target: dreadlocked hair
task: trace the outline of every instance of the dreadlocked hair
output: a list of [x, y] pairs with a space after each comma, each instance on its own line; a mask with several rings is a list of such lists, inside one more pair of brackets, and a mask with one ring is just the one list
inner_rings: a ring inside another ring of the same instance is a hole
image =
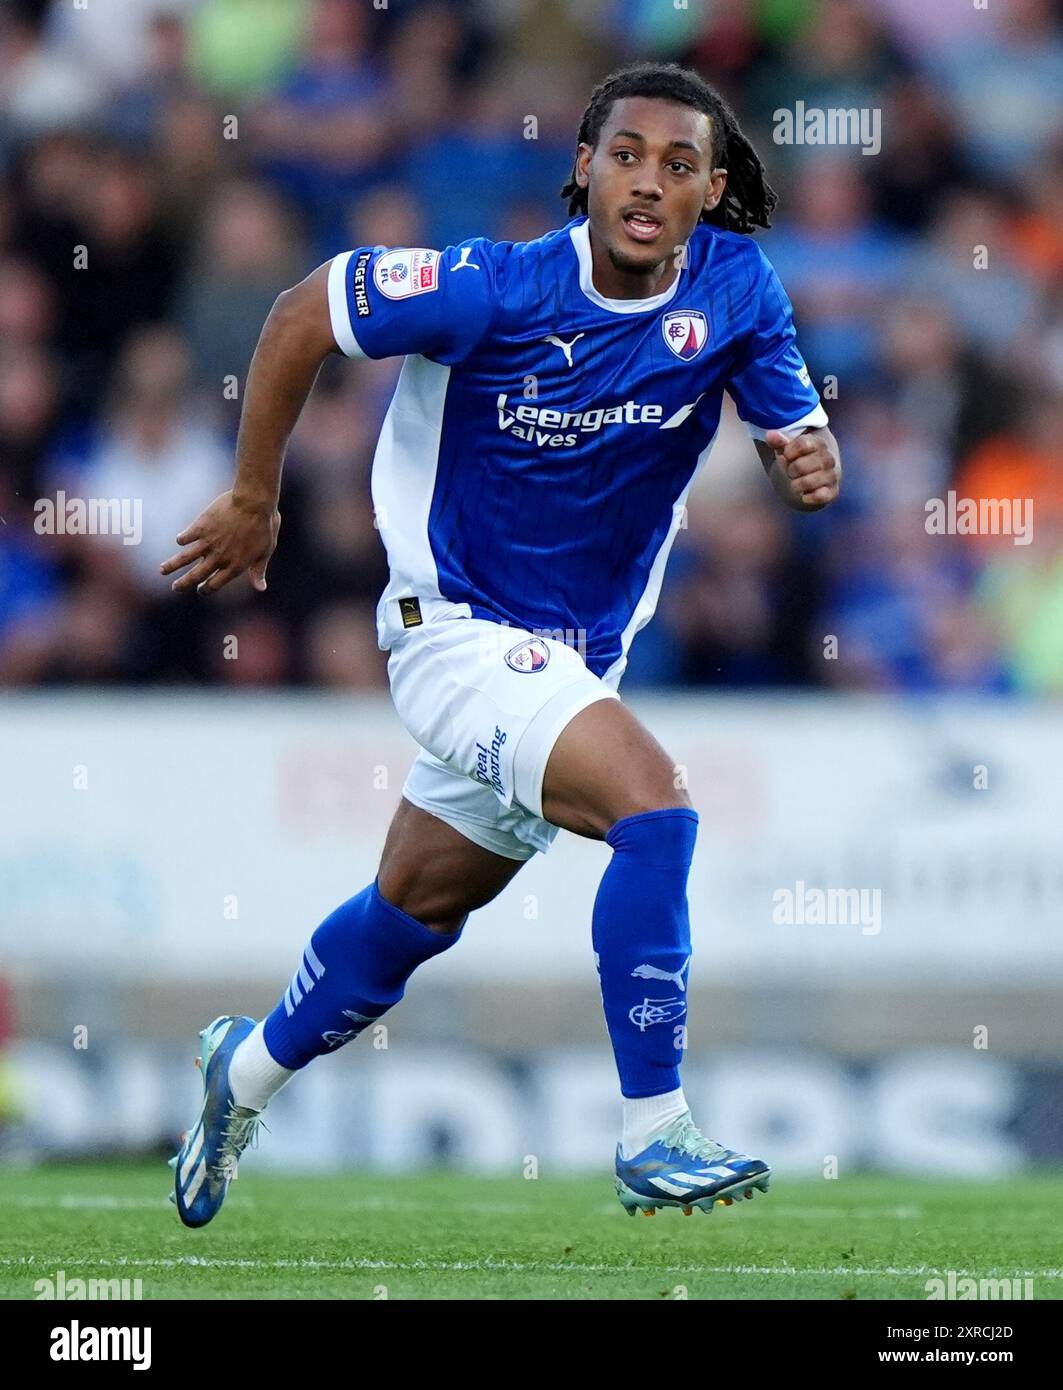
[[[659, 98], [687, 105], [709, 116], [712, 126], [714, 167], [725, 168], [728, 176], [723, 198], [713, 210], [703, 212], [700, 220], [736, 232], [750, 234], [757, 227], [770, 228], [770, 216], [778, 201], [776, 193], [766, 181], [763, 163], [741, 130], [734, 112], [721, 95], [695, 72], [673, 63], [644, 63], [633, 64], [608, 75], [593, 91], [579, 128], [577, 143], [595, 146], [615, 100], [631, 97]], [[569, 181], [561, 188], [561, 196], [568, 199], [569, 216], [588, 212], [587, 190], [576, 183], [576, 161]]]

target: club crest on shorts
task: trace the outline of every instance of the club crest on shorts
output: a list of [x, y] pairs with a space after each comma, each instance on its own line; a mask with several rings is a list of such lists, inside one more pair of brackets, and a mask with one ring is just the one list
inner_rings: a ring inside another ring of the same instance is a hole
[[505, 661], [508, 666], [519, 673], [532, 673], [542, 670], [549, 663], [549, 650], [541, 638], [531, 638], [518, 643], [505, 654]]
[[683, 360], [691, 360], [699, 354], [708, 339], [708, 323], [705, 315], [699, 311], [678, 310], [665, 314], [662, 320], [662, 334], [667, 345], [676, 356]]

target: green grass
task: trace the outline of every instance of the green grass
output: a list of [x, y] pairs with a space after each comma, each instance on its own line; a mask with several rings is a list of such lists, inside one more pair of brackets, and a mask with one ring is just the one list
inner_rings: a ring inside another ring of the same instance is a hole
[[1042, 1173], [1009, 1185], [861, 1176], [832, 1181], [775, 1179], [770, 1195], [688, 1218], [673, 1210], [629, 1219], [612, 1194], [610, 1178], [475, 1178], [447, 1173], [383, 1176], [358, 1174], [300, 1179], [262, 1175], [247, 1164], [217, 1220], [202, 1231], [185, 1231], [166, 1199], [170, 1174], [163, 1163], [56, 1166], [26, 1171], [0, 1170], [0, 1297], [34, 1298], [33, 1280], [65, 1270], [67, 1278], [141, 1278], [144, 1298], [347, 1298], [418, 1298], [657, 1299], [678, 1297], [701, 1298], [925, 1298], [925, 1280], [939, 1270], [982, 1277], [1034, 1275], [1034, 1299], [1063, 1298], [1058, 1232], [1063, 1228], [1063, 1175]]

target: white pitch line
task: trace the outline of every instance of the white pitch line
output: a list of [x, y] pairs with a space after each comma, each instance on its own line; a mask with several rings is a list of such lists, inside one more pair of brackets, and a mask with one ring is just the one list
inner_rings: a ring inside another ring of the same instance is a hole
[[[69, 1193], [56, 1196], [19, 1195], [8, 1198], [0, 1197], [0, 1207], [121, 1210], [151, 1209], [166, 1205], [166, 1197], [129, 1197], [107, 1194], [85, 1194]], [[923, 1214], [922, 1208], [912, 1206], [850, 1208], [785, 1206], [773, 1203], [769, 1209], [762, 1206], [742, 1208], [744, 1221], [754, 1216], [793, 1219], [845, 1219], [904, 1220], [919, 1219]], [[306, 1202], [306, 1207], [336, 1209], [345, 1211], [426, 1212], [438, 1210], [438, 1203], [428, 1199], [370, 1197], [346, 1199], [336, 1202], [326, 1200]], [[535, 1204], [499, 1201], [484, 1199], [449, 1203], [447, 1209], [484, 1215], [542, 1215], [542, 1208]], [[616, 1201], [600, 1202], [595, 1209], [600, 1213], [611, 1214], [616, 1211]], [[251, 1206], [251, 1199], [229, 1196], [227, 1206]]]
[[872, 1277], [899, 1277], [942, 1276], [951, 1272], [957, 1277], [988, 1278], [1010, 1277], [1063, 1278], [1063, 1269], [1031, 1270], [948, 1270], [932, 1266], [871, 1268], [862, 1266], [801, 1269], [787, 1265], [682, 1265], [590, 1264], [538, 1261], [527, 1262], [490, 1259], [466, 1261], [393, 1261], [362, 1258], [339, 1261], [229, 1259], [195, 1256], [143, 1259], [124, 1257], [106, 1259], [23, 1256], [0, 1258], [0, 1266], [67, 1268], [182, 1268], [345, 1271], [372, 1270], [455, 1272], [473, 1271], [530, 1273], [557, 1272], [657, 1275], [667, 1273], [742, 1275], [779, 1275], [792, 1278], [845, 1276]]
[[89, 1196], [79, 1196], [73, 1195], [56, 1198], [23, 1195], [0, 1201], [0, 1206], [10, 1206], [28, 1209], [50, 1208], [68, 1210], [129, 1210], [165, 1208], [167, 1201], [165, 1195], [155, 1198], [126, 1197], [101, 1195]]
[[[375, 1197], [360, 1199], [347, 1199], [338, 1204], [339, 1209], [346, 1211], [417, 1212], [438, 1212], [439, 1203], [428, 1199], [411, 1199]], [[455, 1201], [447, 1204], [447, 1210], [486, 1215], [524, 1215], [541, 1214], [541, 1209], [533, 1204], [486, 1200]], [[313, 1206], [337, 1209], [337, 1203], [325, 1201], [318, 1203], [300, 1203], [301, 1210]]]
[[[901, 1206], [877, 1208], [864, 1208], [806, 1207], [773, 1204], [767, 1209], [758, 1204], [755, 1214], [761, 1216], [772, 1215], [793, 1219], [834, 1219], [911, 1220], [921, 1218], [924, 1214], [921, 1208], [913, 1206]], [[743, 1207], [744, 1219], [755, 1213], [751, 1210], [747, 1213]]]
[[[32, 1209], [52, 1208], [67, 1210], [127, 1210], [166, 1208], [168, 1199], [165, 1194], [155, 1197], [130, 1197], [107, 1194], [71, 1194], [48, 1196], [22, 1194], [6, 1198], [0, 1196], [0, 1208], [7, 1206]], [[303, 1207], [320, 1209], [324, 1207], [334, 1211], [428, 1212], [438, 1212], [438, 1203], [427, 1199], [380, 1198], [308, 1202]], [[540, 1213], [540, 1209], [532, 1204], [473, 1200], [448, 1204], [448, 1209], [484, 1215], [519, 1215]], [[254, 1205], [252, 1198], [230, 1196], [226, 1200], [227, 1207], [238, 1206], [248, 1208]], [[609, 1204], [602, 1209], [613, 1212], [613, 1204]]]

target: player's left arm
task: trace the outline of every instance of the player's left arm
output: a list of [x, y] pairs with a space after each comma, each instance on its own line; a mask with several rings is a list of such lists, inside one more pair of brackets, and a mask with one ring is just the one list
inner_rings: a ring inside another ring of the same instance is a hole
[[839, 447], [831, 431], [824, 426], [809, 428], [791, 438], [780, 430], [766, 430], [763, 440], [754, 441], [760, 459], [776, 493], [786, 505], [797, 511], [810, 512], [822, 510], [839, 496], [842, 471]]
[[749, 325], [726, 385], [753, 440], [763, 465], [778, 496], [793, 510], [808, 512], [820, 510], [838, 497], [841, 478], [841, 463], [838, 445], [828, 426], [828, 418], [797, 345], [792, 306], [775, 270], [759, 247], [752, 246]]

